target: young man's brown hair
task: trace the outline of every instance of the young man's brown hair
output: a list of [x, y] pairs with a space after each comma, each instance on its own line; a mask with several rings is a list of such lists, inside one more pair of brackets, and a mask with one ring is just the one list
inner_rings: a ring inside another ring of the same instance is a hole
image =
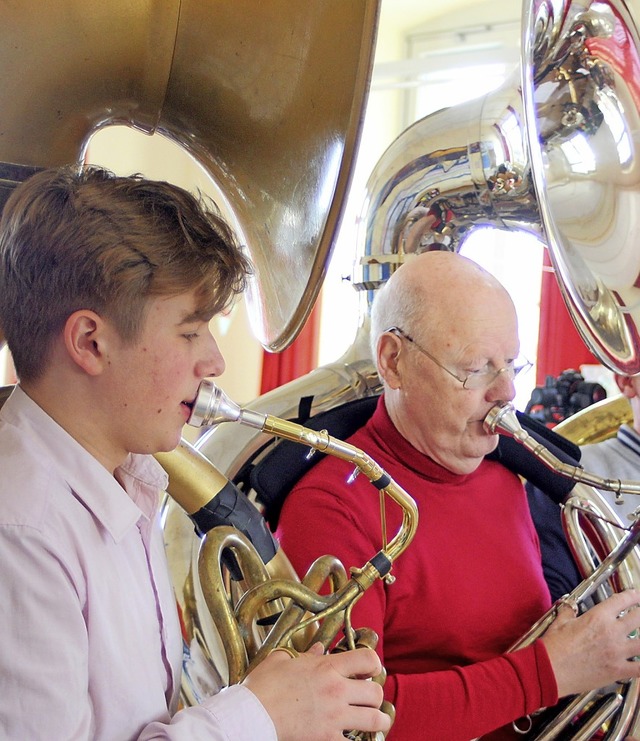
[[123, 339], [133, 342], [143, 319], [146, 303], [151, 297], [176, 295], [191, 290], [197, 291], [199, 315], [206, 320], [228, 307], [235, 296], [243, 290], [250, 267], [232, 232], [213, 204], [170, 183], [146, 180], [140, 175], [122, 177], [98, 167], [72, 166], [42, 171], [31, 177], [7, 201], [0, 220], [0, 323], [10, 349], [19, 379], [35, 380], [43, 368], [53, 338], [61, 331], [68, 316], [80, 308], [90, 309], [114, 322]]

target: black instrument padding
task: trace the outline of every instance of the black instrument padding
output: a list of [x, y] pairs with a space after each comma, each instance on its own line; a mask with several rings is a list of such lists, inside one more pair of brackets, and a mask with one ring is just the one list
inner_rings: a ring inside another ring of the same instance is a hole
[[[244, 534], [253, 545], [265, 564], [272, 560], [279, 547], [278, 543], [267, 526], [263, 516], [242, 491], [229, 481], [218, 494], [213, 497], [208, 503], [195, 513], [190, 516], [195, 525], [198, 535], [203, 536], [214, 527], [226, 525], [234, 527]], [[242, 578], [234, 559], [229, 561], [229, 568], [235, 580]]]
[[[271, 528], [275, 530], [283, 503], [288, 493], [301, 477], [327, 455], [318, 451], [312, 451], [305, 445], [287, 440], [281, 440], [258, 462], [252, 468], [249, 475], [249, 482], [256, 495], [257, 500], [265, 507], [265, 516]], [[304, 422], [305, 427], [316, 431], [327, 430], [332, 437], [344, 441], [362, 427], [373, 414], [379, 397], [372, 396], [354, 400], [316, 415]]]

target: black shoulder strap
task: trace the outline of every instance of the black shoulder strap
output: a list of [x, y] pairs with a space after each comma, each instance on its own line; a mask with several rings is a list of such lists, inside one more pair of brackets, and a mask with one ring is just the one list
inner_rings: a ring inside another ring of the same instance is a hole
[[[301, 477], [322, 459], [326, 455], [316, 451], [311, 455], [307, 446], [286, 440], [281, 440], [258, 462], [252, 467], [249, 478], [250, 486], [256, 493], [257, 500], [265, 509], [264, 515], [272, 529], [275, 529], [284, 500], [291, 489]], [[375, 409], [379, 396], [372, 396], [354, 400], [320, 413], [304, 422], [304, 426], [314, 430], [327, 430], [331, 436], [341, 440], [346, 440], [368, 421]]]

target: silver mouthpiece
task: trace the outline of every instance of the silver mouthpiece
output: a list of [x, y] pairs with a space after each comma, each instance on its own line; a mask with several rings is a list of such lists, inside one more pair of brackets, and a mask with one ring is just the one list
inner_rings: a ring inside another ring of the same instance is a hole
[[485, 418], [483, 424], [485, 431], [491, 434], [504, 433], [516, 438], [522, 430], [521, 426], [516, 416], [514, 407], [509, 402], [504, 402], [495, 405], [488, 413]]
[[212, 381], [205, 378], [201, 383], [187, 424], [195, 427], [214, 426], [222, 422], [231, 421], [262, 429], [267, 416], [250, 410], [245, 410], [232, 400]]
[[568, 479], [590, 485], [600, 489], [615, 492], [618, 498], [622, 493], [631, 494], [640, 494], [640, 482], [604, 478], [588, 472], [581, 467], [568, 464], [560, 460], [540, 442], [530, 435], [520, 424], [513, 406], [510, 402], [501, 402], [493, 407], [487, 414], [483, 423], [484, 429], [491, 434], [499, 433], [513, 438], [528, 450], [545, 465], [552, 470]]

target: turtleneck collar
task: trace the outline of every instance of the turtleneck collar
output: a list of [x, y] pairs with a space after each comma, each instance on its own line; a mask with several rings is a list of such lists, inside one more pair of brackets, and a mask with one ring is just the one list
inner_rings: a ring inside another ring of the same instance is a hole
[[388, 453], [391, 458], [401, 461], [404, 466], [425, 479], [436, 482], [451, 483], [464, 483], [476, 473], [466, 474], [453, 473], [416, 448], [397, 430], [388, 413], [384, 400], [384, 393], [379, 398], [375, 411], [365, 427], [381, 449]]

